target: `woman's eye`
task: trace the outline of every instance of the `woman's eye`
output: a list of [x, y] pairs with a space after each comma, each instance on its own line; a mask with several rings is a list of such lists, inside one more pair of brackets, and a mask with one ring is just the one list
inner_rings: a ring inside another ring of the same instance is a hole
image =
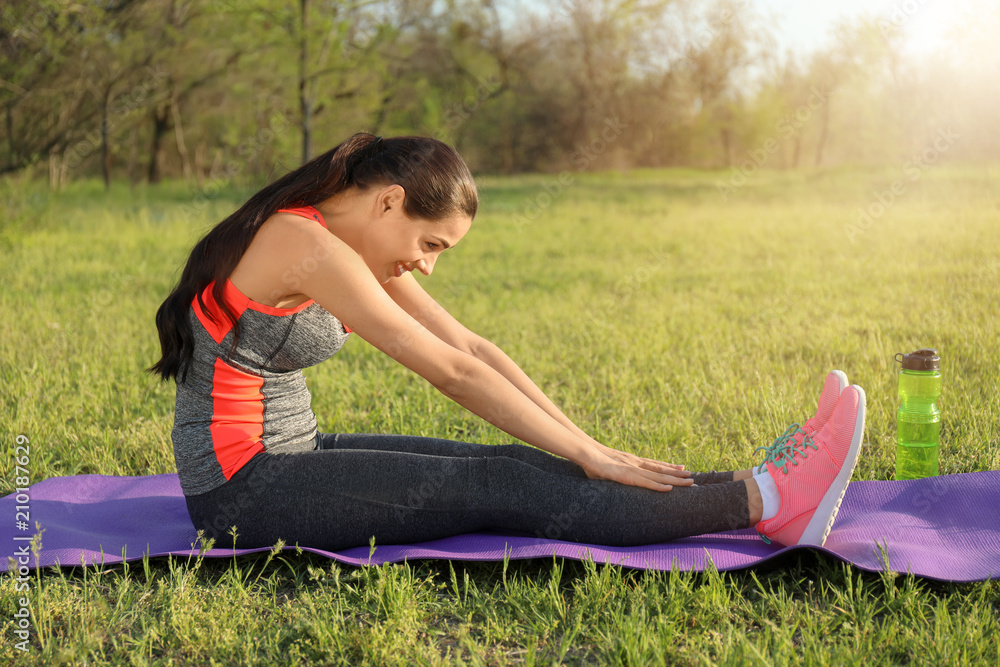
[[431, 242], [427, 242], [428, 247], [431, 251], [436, 250], [439, 246], [438, 244]]

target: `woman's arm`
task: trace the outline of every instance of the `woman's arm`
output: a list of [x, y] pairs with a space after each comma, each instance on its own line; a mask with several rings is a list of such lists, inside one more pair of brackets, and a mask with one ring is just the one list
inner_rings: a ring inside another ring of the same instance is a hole
[[691, 473], [683, 472], [683, 466], [640, 457], [608, 447], [597, 441], [573, 423], [529, 377], [525, 372], [496, 345], [486, 339], [476, 336], [477, 340], [472, 343], [473, 354], [505, 376], [521, 391], [566, 428], [578, 436], [587, 440], [607, 455], [629, 464], [687, 478]]
[[671, 485], [689, 483], [679, 477], [636, 467], [610, 457], [556, 420], [519, 390], [499, 372], [482, 361], [435, 335], [391, 299], [361, 258], [348, 246], [326, 230], [306, 220], [273, 217], [258, 233], [267, 235], [262, 240], [269, 250], [269, 261], [256, 269], [273, 275], [274, 284], [279, 284], [286, 267], [311, 265], [317, 267], [302, 278], [298, 291], [313, 299], [368, 342], [426, 379], [443, 394], [514, 437], [580, 464], [588, 475], [657, 490], [669, 490]]
[[384, 289], [395, 302], [430, 331], [453, 346], [478, 358], [501, 374], [522, 393], [554, 419], [576, 436], [587, 441], [606, 454], [624, 462], [644, 468], [686, 477], [691, 473], [679, 473], [684, 467], [639, 457], [607, 447], [595, 440], [572, 422], [529, 377], [526, 373], [495, 344], [469, 330], [452, 316], [423, 289], [412, 275], [407, 274], [384, 285]]

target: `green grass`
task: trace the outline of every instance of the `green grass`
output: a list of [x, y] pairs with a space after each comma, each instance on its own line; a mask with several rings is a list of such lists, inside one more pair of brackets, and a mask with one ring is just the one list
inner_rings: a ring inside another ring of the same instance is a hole
[[[941, 473], [1000, 469], [1000, 305], [1000, 168], [939, 166], [929, 169], [852, 243], [847, 226], [902, 174], [897, 168], [758, 173], [724, 201], [715, 185], [730, 174], [684, 170], [581, 174], [536, 216], [553, 176], [481, 179], [482, 211], [461, 247], [444, 255], [425, 285], [456, 317], [506, 350], [580, 426], [609, 445], [702, 469], [746, 468], [755, 448], [811, 414], [826, 371], [839, 367], [868, 392], [868, 427], [855, 479], [886, 480], [894, 474], [895, 354], [931, 345], [942, 353], [944, 380]], [[41, 572], [31, 580], [32, 650], [24, 655], [13, 647], [14, 580], [2, 579], [0, 661], [22, 664], [580, 664], [825, 663], [998, 664], [1000, 583], [942, 584], [904, 575], [865, 573], [808, 551], [747, 572], [647, 573], [569, 561], [490, 563], [429, 562], [347, 569], [313, 555], [286, 553], [228, 560], [156, 559], [115, 567]], [[172, 385], [160, 385], [142, 371], [158, 357], [153, 317], [196, 237], [248, 195], [247, 188], [226, 190], [192, 215], [192, 194], [179, 184], [105, 194], [96, 183], [80, 183], [55, 196], [34, 185], [0, 181], [0, 410], [0, 494], [14, 490], [14, 436], [31, 438], [31, 480], [86, 473], [131, 475], [172, 472]], [[355, 338], [333, 359], [306, 372], [321, 430], [401, 432], [490, 443], [508, 442], [506, 435], [447, 401], [420, 379]]]

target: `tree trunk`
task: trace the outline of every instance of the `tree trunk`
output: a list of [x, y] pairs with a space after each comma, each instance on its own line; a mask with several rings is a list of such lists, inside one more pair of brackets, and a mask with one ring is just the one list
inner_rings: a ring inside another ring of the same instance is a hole
[[188, 150], [185, 142], [181, 116], [179, 110], [179, 104], [175, 92], [170, 103], [171, 113], [175, 134], [175, 139], [178, 151], [181, 158], [182, 164], [183, 175], [186, 181], [190, 181], [192, 174]]
[[731, 168], [732, 164], [731, 134], [728, 126], [724, 125], [720, 130], [722, 144], [724, 156], [724, 166]]
[[169, 128], [169, 112], [166, 104], [155, 106], [152, 113], [153, 125], [153, 130], [147, 179], [150, 184], [156, 184], [160, 182], [161, 178], [160, 164], [163, 151], [163, 140]]
[[308, 69], [308, 0], [300, 0], [300, 39], [299, 98], [301, 111], [302, 147], [302, 165], [311, 160], [311, 141], [312, 101], [309, 94]]
[[111, 180], [111, 156], [109, 144], [109, 110], [112, 90], [110, 84], [105, 91], [102, 109], [101, 126], [102, 173], [106, 192], [110, 190]]
[[58, 178], [59, 165], [61, 161], [61, 156], [56, 148], [52, 148], [49, 152], [48, 168], [49, 176], [49, 184], [50, 190], [57, 191], [59, 190], [59, 176]]
[[14, 140], [14, 130], [12, 110], [13, 103], [9, 103], [6, 107], [6, 127], [8, 139], [8, 152], [11, 158], [10, 163], [12, 166], [18, 164], [18, 158], [17, 149]]
[[815, 159], [815, 166], [820, 166], [823, 158], [823, 154], [828, 135], [829, 119], [829, 99], [823, 104], [822, 111], [822, 116], [820, 132]]
[[68, 167], [64, 156], [66, 145], [58, 145], [52, 147], [49, 151], [49, 175], [50, 189], [57, 192], [62, 190], [65, 185]]
[[200, 190], [204, 186], [205, 174], [204, 159], [206, 147], [204, 135], [195, 148], [194, 161], [194, 169], [197, 185]]
[[137, 129], [133, 126], [130, 131], [129, 140], [129, 154], [127, 168], [128, 177], [130, 189], [135, 185], [138, 180], [136, 174], [136, 164], [138, 160], [138, 146]]
[[515, 165], [514, 154], [514, 144], [511, 126], [510, 118], [508, 114], [501, 114], [501, 169], [502, 173], [507, 174], [513, 173]]
[[393, 98], [393, 90], [390, 88], [385, 91], [380, 101], [379, 107], [375, 115], [375, 119], [371, 129], [374, 134], [378, 135], [383, 124], [387, 119], [389, 111], [389, 106]]

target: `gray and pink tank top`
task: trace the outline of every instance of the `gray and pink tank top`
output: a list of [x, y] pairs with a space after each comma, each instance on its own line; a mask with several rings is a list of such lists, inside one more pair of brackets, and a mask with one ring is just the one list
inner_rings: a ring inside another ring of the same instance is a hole
[[[184, 382], [177, 382], [175, 413], [172, 440], [179, 479], [185, 495], [199, 495], [222, 485], [254, 456], [262, 452], [289, 452], [313, 449], [318, 426], [302, 369], [322, 362], [337, 353], [348, 338], [350, 330], [312, 299], [292, 308], [276, 308], [250, 300], [227, 279], [223, 297], [238, 319], [241, 330], [240, 344], [230, 353], [233, 326], [212, 296], [213, 281], [201, 293], [204, 309], [195, 297], [188, 315], [194, 338], [193, 355]], [[327, 226], [320, 213], [313, 207], [282, 210], [309, 218]]]

